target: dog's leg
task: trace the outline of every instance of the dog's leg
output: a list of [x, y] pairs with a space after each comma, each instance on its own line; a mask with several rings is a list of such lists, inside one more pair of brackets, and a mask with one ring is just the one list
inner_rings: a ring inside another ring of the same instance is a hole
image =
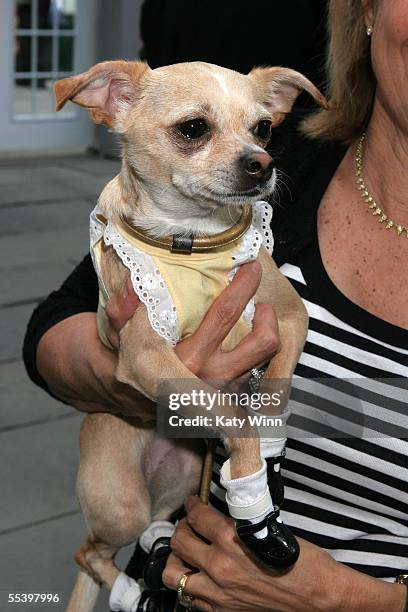
[[196, 492], [198, 488], [201, 463], [201, 454], [195, 441], [173, 441], [157, 438], [153, 427], [130, 418], [125, 419], [109, 414], [98, 413], [86, 416], [81, 428], [80, 443], [81, 453], [77, 489], [89, 534], [87, 541], [77, 552], [75, 557], [82, 570], [71, 598], [69, 612], [90, 612], [95, 603], [100, 584], [112, 590], [111, 601], [121, 601], [126, 593], [126, 600], [137, 601], [141, 591], [137, 583], [120, 572], [112, 561], [118, 549], [134, 542], [142, 535], [145, 544], [151, 537], [148, 528], [153, 520], [167, 521], [173, 512], [181, 506], [186, 495]]
[[93, 579], [89, 574], [82, 570], [78, 574], [75, 585], [70, 597], [66, 610], [66, 612], [91, 612], [95, 607], [100, 590], [100, 584]]
[[140, 462], [144, 446], [153, 438], [154, 430], [148, 427], [136, 428], [132, 422], [110, 414], [99, 413], [86, 416], [82, 424], [80, 438], [80, 466], [78, 476], [77, 491], [89, 534], [88, 540], [77, 552], [75, 557], [82, 569], [68, 607], [69, 612], [90, 612], [95, 604], [99, 585], [104, 584], [109, 590], [120, 573], [112, 560], [118, 549], [135, 541], [140, 534], [150, 524], [150, 497], [141, 469]]
[[169, 520], [174, 511], [181, 508], [184, 500], [189, 495], [196, 494], [199, 490], [204, 444], [200, 439], [190, 440], [172, 440], [157, 436], [150, 445], [143, 462], [145, 475], [151, 498], [151, 505], [152, 523], [143, 533], [139, 540], [139, 544], [149, 554], [144, 568], [143, 579], [149, 589], [156, 591], [163, 587], [162, 574], [171, 551], [170, 540], [174, 530], [174, 525]]
[[[279, 518], [279, 508], [283, 501], [283, 485], [280, 473], [280, 465], [283, 457], [286, 440], [286, 433], [280, 433], [278, 437], [273, 437], [273, 431], [260, 431], [260, 445], [263, 467], [251, 480], [245, 479], [232, 480], [228, 460], [223, 466], [221, 473], [221, 481], [227, 489], [227, 500], [231, 514], [236, 520], [237, 532], [240, 538], [259, 560], [272, 567], [288, 567], [298, 559], [299, 547], [297, 541]], [[286, 425], [286, 414], [282, 414], [286, 406], [289, 396], [291, 379], [305, 342], [307, 330], [307, 314], [301, 300], [288, 281], [279, 271], [270, 256], [262, 252], [259, 259], [263, 268], [262, 280], [256, 296], [256, 302], [273, 304], [278, 319], [281, 342], [280, 351], [271, 361], [264, 378], [265, 384], [260, 390], [269, 392], [270, 397], [275, 391], [280, 393], [280, 405], [276, 409], [271, 405], [267, 410], [263, 409], [264, 416], [280, 416]], [[265, 460], [269, 458], [268, 467]]]
[[188, 440], [184, 439], [174, 440], [156, 437], [146, 458], [145, 463], [146, 478], [151, 498], [151, 509], [152, 519], [156, 521], [167, 520], [175, 508], [179, 508], [180, 500], [184, 501], [185, 497], [197, 493], [199, 489], [204, 449], [204, 444], [200, 439]]
[[[266, 389], [271, 393], [279, 391], [280, 397], [280, 404], [276, 409], [272, 406], [266, 409], [265, 414], [283, 417], [284, 429], [286, 425], [286, 416], [285, 409], [288, 403], [293, 372], [298, 362], [306, 340], [308, 325], [308, 317], [307, 312], [300, 298], [288, 280], [280, 273], [275, 264], [268, 254], [261, 252], [260, 261], [263, 267], [263, 277], [256, 298], [258, 302], [268, 302], [273, 304], [279, 323], [279, 331], [281, 339], [281, 347], [278, 353], [272, 360], [266, 372], [264, 378]], [[276, 502], [279, 507], [283, 501], [283, 487], [279, 485], [280, 474], [279, 463], [284, 453], [285, 438], [276, 439], [269, 437], [264, 438], [260, 430], [261, 440], [261, 452], [264, 457], [273, 458], [270, 463], [271, 469], [270, 485], [275, 491]]]
[[[150, 325], [145, 308], [139, 308], [121, 331], [119, 359], [116, 376], [120, 382], [130, 385], [150, 399], [156, 401], [160, 392], [160, 381], [166, 381], [166, 394], [180, 391], [180, 383], [191, 382], [191, 389], [201, 390], [213, 396], [215, 389], [205, 382], [196, 377], [177, 357], [171, 346], [164, 340], [157, 335]], [[233, 478], [248, 476], [259, 470], [261, 466], [259, 446], [259, 441], [256, 437], [252, 437], [249, 429], [247, 439], [245, 435], [245, 429], [241, 430], [242, 437], [230, 438], [220, 425], [219, 435], [225, 442], [230, 454], [231, 473]], [[225, 402], [219, 407], [216, 402], [212, 410], [212, 415], [215, 423], [215, 416], [242, 416], [242, 411], [231, 401], [227, 397]], [[188, 407], [180, 406], [180, 413], [187, 416], [196, 416]]]
[[265, 379], [287, 381], [286, 390], [281, 406], [287, 405], [290, 384], [294, 370], [298, 362], [306, 340], [308, 325], [308, 315], [301, 299], [286, 277], [279, 271], [273, 259], [262, 249], [258, 259], [262, 267], [262, 279], [255, 297], [256, 303], [268, 303], [273, 306], [278, 320], [281, 345], [279, 352], [272, 359], [265, 375]]

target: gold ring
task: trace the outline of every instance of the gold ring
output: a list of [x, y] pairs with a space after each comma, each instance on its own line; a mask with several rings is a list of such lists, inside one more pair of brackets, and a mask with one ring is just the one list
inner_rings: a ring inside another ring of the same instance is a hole
[[184, 593], [185, 586], [190, 575], [194, 573], [192, 570], [188, 572], [183, 574], [180, 579], [177, 586], [177, 598], [180, 605], [189, 610], [192, 610], [192, 597]]

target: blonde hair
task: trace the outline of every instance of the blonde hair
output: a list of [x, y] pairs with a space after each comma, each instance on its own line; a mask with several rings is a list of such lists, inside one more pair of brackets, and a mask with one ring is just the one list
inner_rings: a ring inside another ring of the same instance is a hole
[[327, 82], [326, 92], [331, 110], [322, 109], [305, 119], [301, 126], [301, 131], [309, 137], [327, 141], [334, 140], [349, 144], [364, 132], [371, 114], [374, 99], [376, 83], [371, 64], [370, 49], [370, 40], [366, 33], [364, 18], [364, 11], [361, 0], [330, 0], [328, 10], [328, 30], [329, 40], [326, 66]]

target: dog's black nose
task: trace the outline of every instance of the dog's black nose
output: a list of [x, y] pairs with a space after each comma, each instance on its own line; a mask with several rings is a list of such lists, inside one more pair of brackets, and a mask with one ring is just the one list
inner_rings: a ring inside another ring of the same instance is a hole
[[266, 152], [260, 152], [247, 154], [241, 157], [240, 160], [241, 165], [247, 174], [256, 182], [265, 182], [271, 178], [272, 173], [274, 166], [273, 160], [269, 154]]

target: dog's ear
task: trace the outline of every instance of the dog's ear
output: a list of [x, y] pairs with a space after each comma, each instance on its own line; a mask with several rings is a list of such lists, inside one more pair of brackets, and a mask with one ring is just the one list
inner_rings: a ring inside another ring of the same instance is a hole
[[103, 123], [109, 127], [113, 126], [118, 111], [132, 104], [136, 98], [140, 89], [140, 82], [142, 78], [150, 69], [145, 62], [108, 61], [96, 65], [84, 73], [57, 81], [54, 87], [56, 99], [56, 111], [60, 110], [68, 100], [88, 109], [91, 117], [97, 123]]
[[296, 99], [303, 90], [307, 91], [319, 105], [328, 110], [329, 106], [325, 98], [313, 83], [302, 74], [292, 69], [281, 67], [267, 67], [265, 68], [255, 68], [249, 73], [249, 77], [254, 80], [258, 88], [261, 101], [269, 108], [273, 116], [273, 125], [277, 125], [282, 122], [286, 114], [290, 112]]

